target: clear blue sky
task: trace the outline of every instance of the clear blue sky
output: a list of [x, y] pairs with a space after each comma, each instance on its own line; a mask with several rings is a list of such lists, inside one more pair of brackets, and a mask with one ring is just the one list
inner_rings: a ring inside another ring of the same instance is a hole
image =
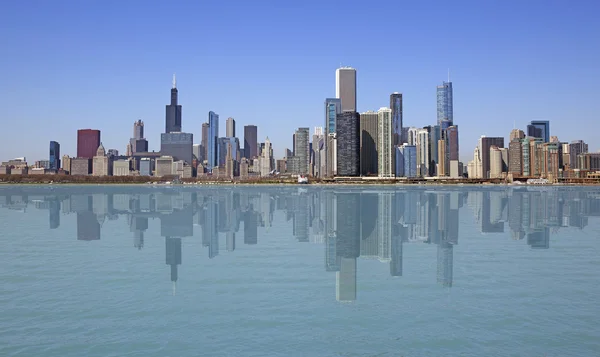
[[25, 155], [30, 162], [47, 158], [49, 140], [60, 141], [62, 154], [75, 155], [77, 128], [100, 128], [104, 147], [124, 151], [136, 119], [143, 119], [150, 149], [159, 150], [173, 73], [177, 73], [184, 130], [200, 140], [201, 125], [210, 109], [220, 114], [223, 137], [226, 117], [236, 118], [239, 137], [245, 124], [257, 124], [260, 142], [267, 136], [273, 141], [276, 156], [282, 156], [284, 148], [291, 147], [293, 130], [300, 126], [323, 126], [324, 98], [335, 95], [335, 69], [341, 64], [358, 68], [358, 111], [374, 110], [389, 105], [389, 94], [395, 91], [404, 93], [404, 125], [422, 127], [436, 122], [436, 85], [446, 78], [449, 67], [454, 87], [454, 118], [460, 129], [461, 160], [468, 161], [480, 135], [507, 137], [514, 124], [522, 130], [531, 119], [551, 120], [551, 133], [563, 141], [584, 139], [593, 151], [600, 150], [598, 98], [600, 79], [600, 1], [515, 0], [511, 1], [336, 1], [332, 0], [272, 1], [158, 1], [140, 0], [38, 1], [0, 1], [0, 28], [1, 119], [0, 161]]

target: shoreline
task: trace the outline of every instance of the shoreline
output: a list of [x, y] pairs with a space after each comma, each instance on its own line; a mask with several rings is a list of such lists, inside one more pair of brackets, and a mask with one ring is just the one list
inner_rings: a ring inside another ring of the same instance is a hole
[[281, 178], [277, 179], [271, 178], [233, 179], [199, 177], [201, 178], [183, 178], [181, 182], [173, 183], [173, 178], [161, 178], [145, 176], [81, 176], [59, 175], [0, 175], [0, 185], [57, 185], [61, 186], [70, 185], [111, 185], [161, 187], [182, 187], [215, 185], [228, 186], [286, 185], [309, 186], [430, 186], [512, 186], [516, 187], [559, 186], [600, 186], [600, 179], [579, 179], [563, 180], [556, 183], [538, 184], [526, 184], [527, 177], [517, 183], [510, 183], [503, 179], [476, 179], [424, 178], [414, 179], [396, 178], [350, 177], [343, 177], [328, 179], [310, 179], [308, 184], [299, 184], [296, 178]]

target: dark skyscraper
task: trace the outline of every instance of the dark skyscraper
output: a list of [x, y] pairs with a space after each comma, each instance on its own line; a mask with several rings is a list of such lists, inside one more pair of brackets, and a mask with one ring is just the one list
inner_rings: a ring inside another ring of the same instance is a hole
[[527, 127], [527, 136], [538, 138], [541, 138], [546, 143], [550, 141], [550, 134], [549, 121], [539, 121], [541, 120], [535, 121], [534, 119]]
[[254, 125], [245, 125], [244, 128], [244, 152], [246, 158], [251, 159], [258, 156], [257, 149], [257, 127]]
[[499, 148], [504, 148], [504, 137], [481, 137], [481, 144], [482, 172], [483, 178], [490, 178], [490, 146], [496, 146]]
[[171, 103], [166, 106], [166, 120], [165, 133], [177, 132], [181, 132], [182, 128], [181, 120], [182, 110], [181, 105], [178, 105], [178, 91], [176, 87], [176, 79], [174, 74], [173, 79], [173, 85], [171, 91]]
[[180, 133], [174, 132], [172, 133], [165, 133], [161, 134], [161, 154], [171, 156], [176, 160], [183, 160], [188, 164], [192, 164], [193, 150], [193, 134], [189, 133]]
[[337, 176], [360, 176], [360, 115], [356, 112], [351, 112], [347, 111], [337, 115]]
[[100, 145], [100, 141], [101, 135], [100, 130], [90, 129], [81, 129], [77, 131], [77, 157], [81, 158], [85, 158], [92, 159], [96, 154], [97, 150]]
[[392, 119], [393, 141], [393, 145], [398, 146], [403, 144], [402, 139], [402, 128], [403, 124], [402, 117], [403, 119], [402, 98], [402, 94], [397, 92], [390, 95], [390, 107], [392, 111]]
[[49, 155], [50, 169], [53, 170], [57, 170], [61, 167], [60, 164], [60, 145], [58, 142], [54, 141], [50, 141]]
[[207, 149], [208, 151], [208, 143], [209, 127], [209, 123], [203, 123], [202, 125], [201, 148], [200, 147], [201, 153], [201, 161], [205, 160], [208, 156]]

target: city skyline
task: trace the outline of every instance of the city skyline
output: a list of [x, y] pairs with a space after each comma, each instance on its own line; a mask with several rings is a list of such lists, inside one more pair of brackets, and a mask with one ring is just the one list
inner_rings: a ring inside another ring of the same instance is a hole
[[[380, 46], [391, 25], [354, 29], [340, 43], [344, 49], [334, 55], [327, 52], [316, 36], [333, 28], [311, 4], [299, 11], [306, 20], [319, 25], [307, 33], [297, 20], [270, 24], [264, 28], [248, 26], [247, 9], [235, 9], [228, 14], [239, 21], [232, 28], [216, 31], [211, 39], [203, 40], [201, 51], [189, 45], [195, 33], [206, 33], [201, 27], [216, 23], [218, 18], [194, 26], [189, 13], [223, 11], [222, 5], [182, 3], [175, 6], [183, 16], [178, 20], [188, 31], [150, 29], [138, 38], [134, 36], [125, 18], [116, 18], [111, 28], [102, 33], [93, 25], [115, 13], [91, 4], [81, 4], [64, 11], [42, 3], [39, 10], [51, 16], [30, 15], [23, 3], [3, 4], [6, 25], [12, 30], [5, 44], [9, 52], [19, 54], [2, 58], [6, 81], [12, 87], [0, 101], [7, 110], [3, 129], [14, 133], [29, 129], [29, 137], [44, 137], [43, 141], [9, 138], [0, 145], [4, 160], [25, 156], [31, 161], [46, 158], [48, 142], [53, 139], [61, 144], [61, 154], [74, 155], [76, 149], [72, 138], [77, 129], [93, 128], [102, 130], [104, 146], [124, 152], [130, 137], [130, 122], [143, 119], [150, 150], [159, 150], [160, 134], [164, 129], [165, 88], [173, 72], [178, 74], [179, 104], [185, 106], [182, 131], [194, 133], [198, 144], [202, 123], [209, 110], [235, 118], [239, 128], [249, 124], [258, 125], [260, 142], [269, 136], [277, 157], [282, 157], [290, 136], [297, 127], [323, 126], [322, 100], [335, 94], [333, 72], [340, 62], [357, 69], [357, 113], [387, 105], [390, 92], [403, 92], [403, 126], [422, 127], [436, 122], [435, 87], [445, 80], [447, 68], [451, 69], [454, 94], [455, 121], [461, 128], [460, 161], [467, 163], [480, 135], [507, 137], [513, 126], [523, 129], [533, 120], [549, 120], [555, 133], [564, 141], [583, 139], [594, 153], [599, 148], [594, 133], [580, 129], [595, 124], [592, 95], [599, 72], [593, 60], [599, 54], [592, 37], [599, 25], [590, 17], [599, 4], [585, 3], [565, 4], [538, 7], [534, 4], [523, 4], [525, 13], [529, 9], [539, 14], [533, 20], [511, 11], [511, 4], [484, 4], [474, 7], [444, 5], [431, 9], [423, 4], [390, 4], [372, 7], [361, 5], [351, 11], [367, 14], [402, 8], [408, 19], [395, 30], [410, 32], [412, 36], [404, 36], [402, 46], [390, 49], [387, 56], [376, 58], [364, 56], [359, 49]], [[249, 10], [261, 19], [287, 18], [297, 10], [284, 6], [271, 8], [257, 3]], [[177, 44], [177, 54], [151, 55], [154, 39], [170, 38]], [[245, 51], [243, 56], [236, 56], [218, 43], [228, 43], [244, 27], [249, 37], [236, 44]], [[442, 44], [445, 56], [436, 55], [421, 44], [439, 44], [440, 28], [452, 33]], [[165, 10], [158, 5], [147, 7], [143, 26], [149, 26]], [[300, 106], [283, 120], [277, 120], [290, 94]], [[73, 33], [72, 43], [55, 50], [62, 33]], [[512, 25], [509, 31], [499, 31], [498, 14]], [[137, 8], [132, 4], [125, 4], [122, 9], [125, 15]], [[335, 1], [324, 5], [323, 13], [339, 6]], [[114, 59], [98, 61], [107, 52], [115, 53]], [[566, 69], [563, 63], [578, 62], [577, 69]], [[80, 18], [76, 31], [73, 23], [64, 19]], [[61, 88], [69, 90], [69, 96], [57, 96]], [[452, 26], [442, 25], [450, 15], [454, 20]], [[550, 107], [547, 98], [562, 98]], [[116, 35], [124, 36], [123, 41], [109, 41]], [[215, 55], [198, 57], [206, 49]], [[272, 26], [278, 29], [278, 34], [269, 36]], [[129, 48], [123, 44], [130, 40], [137, 45]], [[435, 26], [424, 26], [426, 16]], [[532, 26], [540, 32], [523, 31]], [[402, 61], [390, 60], [401, 55]]]

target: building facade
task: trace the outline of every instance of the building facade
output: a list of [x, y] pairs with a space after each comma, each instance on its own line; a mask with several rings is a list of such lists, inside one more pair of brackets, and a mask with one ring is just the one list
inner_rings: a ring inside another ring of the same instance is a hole
[[77, 157], [82, 158], [92, 159], [95, 155], [97, 150], [100, 145], [101, 134], [100, 130], [90, 129], [81, 129], [77, 131]]
[[360, 176], [360, 113], [347, 111], [337, 115], [337, 176]]
[[257, 127], [254, 125], [245, 125], [244, 128], [244, 157], [250, 160], [258, 156], [257, 149], [258, 151], [257, 131]]
[[169, 133], [161, 133], [161, 154], [167, 156], [172, 156], [176, 160], [182, 160], [188, 164], [191, 164], [193, 159], [193, 134], [189, 133], [171, 132]]
[[304, 175], [308, 175], [309, 167], [309, 128], [298, 128], [295, 133], [295, 139], [294, 156], [299, 158], [299, 170], [298, 174]]
[[442, 120], [446, 120], [450, 121], [450, 126], [454, 124], [453, 117], [453, 91], [452, 82], [449, 81], [447, 82], [444, 81], [441, 86], [437, 86], [437, 117], [438, 125], [441, 125]]
[[378, 177], [393, 177], [393, 134], [392, 109], [383, 107], [378, 110]]
[[533, 120], [527, 127], [527, 136], [536, 138], [540, 138], [546, 143], [550, 141], [550, 126], [549, 121], [537, 120]]
[[399, 146], [403, 144], [402, 132], [403, 122], [402, 94], [397, 92], [390, 95], [390, 107], [392, 111], [392, 115], [393, 137], [394, 146]]
[[370, 112], [364, 112], [360, 114], [360, 171], [362, 176], [376, 175], [378, 172], [378, 153], [377, 149], [378, 141], [378, 124], [379, 116], [377, 112], [368, 111]]
[[207, 157], [207, 168], [210, 173], [213, 167], [218, 167], [217, 147], [218, 143], [219, 131], [219, 115], [211, 111], [208, 114], [208, 124]]
[[236, 123], [234, 118], [230, 117], [226, 120], [226, 137], [227, 137], [231, 138], [236, 136], [235, 133], [235, 129]]
[[52, 170], [56, 170], [60, 169], [60, 145], [58, 142], [54, 141], [50, 141], [49, 156], [49, 160], [50, 166], [48, 167]]
[[357, 103], [356, 90], [357, 86], [356, 69], [349, 67], [344, 67], [336, 69], [336, 98], [341, 99], [341, 112], [346, 111], [357, 112]]

